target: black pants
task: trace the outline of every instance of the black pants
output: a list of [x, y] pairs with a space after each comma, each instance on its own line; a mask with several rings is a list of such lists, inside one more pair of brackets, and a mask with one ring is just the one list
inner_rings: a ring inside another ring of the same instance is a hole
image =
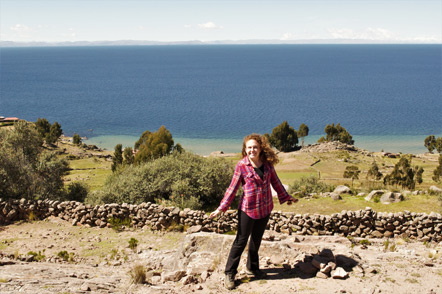
[[248, 248], [247, 268], [251, 270], [255, 270], [259, 269], [259, 259], [258, 252], [264, 232], [266, 228], [270, 215], [262, 219], [256, 219], [250, 218], [244, 211], [238, 210], [238, 231], [230, 252], [225, 269], [225, 273], [236, 274], [239, 264], [242, 252], [243, 252], [250, 236], [251, 236]]

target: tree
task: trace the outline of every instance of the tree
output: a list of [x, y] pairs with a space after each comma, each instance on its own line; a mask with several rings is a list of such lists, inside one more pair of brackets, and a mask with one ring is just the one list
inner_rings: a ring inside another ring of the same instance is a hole
[[139, 149], [135, 156], [135, 163], [137, 164], [142, 162], [146, 162], [151, 160], [156, 159], [171, 153], [174, 143], [171, 133], [164, 127], [166, 126], [162, 126], [155, 132], [149, 134], [145, 132], [143, 134], [139, 141], [141, 140], [144, 134], [148, 134], [144, 137], [147, 137], [145, 141], [139, 145]]
[[74, 133], [73, 138], [73, 144], [78, 145], [80, 145], [82, 142], [82, 140], [80, 136], [78, 135], [80, 134]]
[[35, 124], [38, 132], [41, 138], [44, 139], [50, 133], [50, 129], [51, 125], [47, 119], [45, 118], [38, 118]]
[[352, 180], [352, 188], [353, 186], [353, 182], [355, 179], [359, 179], [360, 170], [359, 169], [357, 166], [347, 166], [344, 172], [343, 177], [346, 178], [351, 178]]
[[438, 153], [442, 153], [442, 137], [440, 137], [436, 139], [436, 141], [435, 148]]
[[338, 123], [335, 127], [334, 123], [333, 122], [331, 125], [327, 124], [325, 128], [326, 135], [325, 139], [327, 142], [338, 141], [344, 143], [353, 145], [354, 141], [348, 131]]
[[0, 197], [5, 198], [18, 199], [22, 198], [29, 199], [63, 199], [64, 195], [63, 182], [62, 177], [67, 171], [68, 165], [66, 161], [57, 157], [55, 153], [46, 151], [42, 148], [43, 142], [40, 134], [37, 129], [36, 125], [22, 121], [16, 123], [12, 129], [0, 129]]
[[429, 135], [431, 136], [426, 137], [424, 141], [424, 145], [428, 150], [431, 154], [435, 148], [436, 150], [436, 139], [434, 135]]
[[282, 123], [273, 129], [271, 134], [269, 137], [271, 144], [280, 151], [284, 152], [288, 152], [294, 150], [294, 149], [298, 143], [298, 139], [297, 132], [286, 122], [288, 121], [283, 121]]
[[143, 132], [139, 139], [135, 142], [134, 149], [137, 150], [140, 148], [140, 145], [144, 144], [152, 133], [148, 130], [147, 130]]
[[442, 176], [442, 154], [440, 154], [439, 157], [439, 164], [433, 172], [433, 176], [432, 178], [435, 182], [439, 182], [441, 180]]
[[130, 165], [134, 163], [134, 158], [133, 149], [130, 147], [125, 147], [123, 153], [123, 164], [126, 165]]
[[394, 167], [393, 171], [389, 174], [384, 177], [384, 184], [399, 185], [403, 188], [407, 188], [411, 190], [415, 188], [417, 182], [419, 184], [423, 182], [422, 175], [424, 171], [422, 167], [417, 166], [413, 167], [411, 165], [411, 157], [403, 156], [399, 160]]
[[51, 144], [55, 143], [60, 137], [61, 136], [63, 132], [61, 128], [61, 126], [58, 122], [54, 122], [50, 127], [50, 129], [49, 133], [45, 136], [46, 143]]
[[383, 174], [379, 171], [379, 168], [375, 161], [373, 161], [371, 168], [368, 170], [367, 175], [367, 179], [381, 180]]
[[114, 173], [121, 164], [122, 166], [123, 161], [123, 157], [122, 144], [117, 144], [114, 149], [114, 153], [112, 157], [112, 164], [111, 168]]
[[304, 148], [304, 137], [308, 136], [309, 130], [308, 126], [303, 123], [302, 123], [299, 128], [297, 134], [301, 139], [302, 148], [303, 146]]

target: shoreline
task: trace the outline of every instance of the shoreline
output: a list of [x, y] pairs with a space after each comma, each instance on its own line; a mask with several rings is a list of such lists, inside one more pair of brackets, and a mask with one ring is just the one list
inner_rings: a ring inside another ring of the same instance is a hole
[[[429, 135], [381, 135], [377, 136], [373, 135], [353, 135], [355, 142], [354, 146], [372, 152], [385, 152], [409, 154], [414, 154], [414, 155], [427, 153], [428, 151], [424, 145], [424, 140]], [[190, 138], [185, 138], [175, 137], [174, 140], [175, 144], [180, 143], [184, 149], [191, 151], [199, 155], [206, 156], [212, 153], [221, 151], [225, 153], [241, 153], [242, 139], [224, 139], [218, 138], [214, 139]], [[139, 138], [138, 136], [118, 135], [103, 135], [91, 137], [84, 141], [87, 144], [92, 144], [110, 151], [113, 150], [116, 144], [121, 144], [125, 147], [132, 147]], [[306, 145], [316, 144], [318, 139], [323, 135], [311, 135], [304, 139]], [[439, 138], [442, 134], [434, 135]], [[299, 141], [298, 145], [302, 144]]]

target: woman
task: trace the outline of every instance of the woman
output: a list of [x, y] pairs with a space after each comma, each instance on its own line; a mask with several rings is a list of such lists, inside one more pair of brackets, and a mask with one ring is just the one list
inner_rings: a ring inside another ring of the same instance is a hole
[[287, 202], [288, 206], [297, 201], [286, 192], [275, 171], [274, 166], [279, 161], [276, 154], [270, 146], [267, 140], [264, 136], [257, 134], [252, 134], [245, 137], [243, 142], [242, 153], [243, 159], [237, 163], [231, 183], [224, 196], [219, 207], [210, 214], [210, 218], [215, 218], [222, 212], [226, 211], [232, 202], [239, 187], [242, 183], [244, 192], [239, 202], [238, 219], [238, 228], [236, 237], [231, 249], [227, 262], [225, 270], [225, 287], [233, 290], [235, 277], [242, 253], [250, 236], [246, 273], [250, 276], [260, 279], [267, 275], [259, 269], [259, 261], [258, 250], [273, 207], [273, 202], [270, 183], [278, 195], [279, 200], [281, 204]]

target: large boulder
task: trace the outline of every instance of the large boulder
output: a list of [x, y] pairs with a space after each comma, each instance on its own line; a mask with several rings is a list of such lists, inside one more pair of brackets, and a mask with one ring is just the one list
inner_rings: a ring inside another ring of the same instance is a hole
[[364, 199], [367, 201], [373, 201], [376, 196], [381, 196], [386, 192], [383, 190], [374, 190], [370, 192]]
[[433, 192], [440, 193], [442, 193], [442, 189], [437, 187], [438, 186], [430, 186], [429, 190]]
[[339, 194], [339, 195], [344, 193], [347, 194], [352, 194], [352, 192], [350, 188], [344, 185], [340, 185], [336, 187], [333, 192]]
[[387, 192], [381, 196], [380, 201], [383, 204], [387, 204], [399, 202], [404, 200], [404, 198], [402, 194], [401, 193]]
[[[277, 197], [277, 193], [273, 188], [271, 185], [271, 189], [272, 197]], [[284, 189], [287, 191], [289, 188], [289, 186], [284, 184], [283, 185]]]

